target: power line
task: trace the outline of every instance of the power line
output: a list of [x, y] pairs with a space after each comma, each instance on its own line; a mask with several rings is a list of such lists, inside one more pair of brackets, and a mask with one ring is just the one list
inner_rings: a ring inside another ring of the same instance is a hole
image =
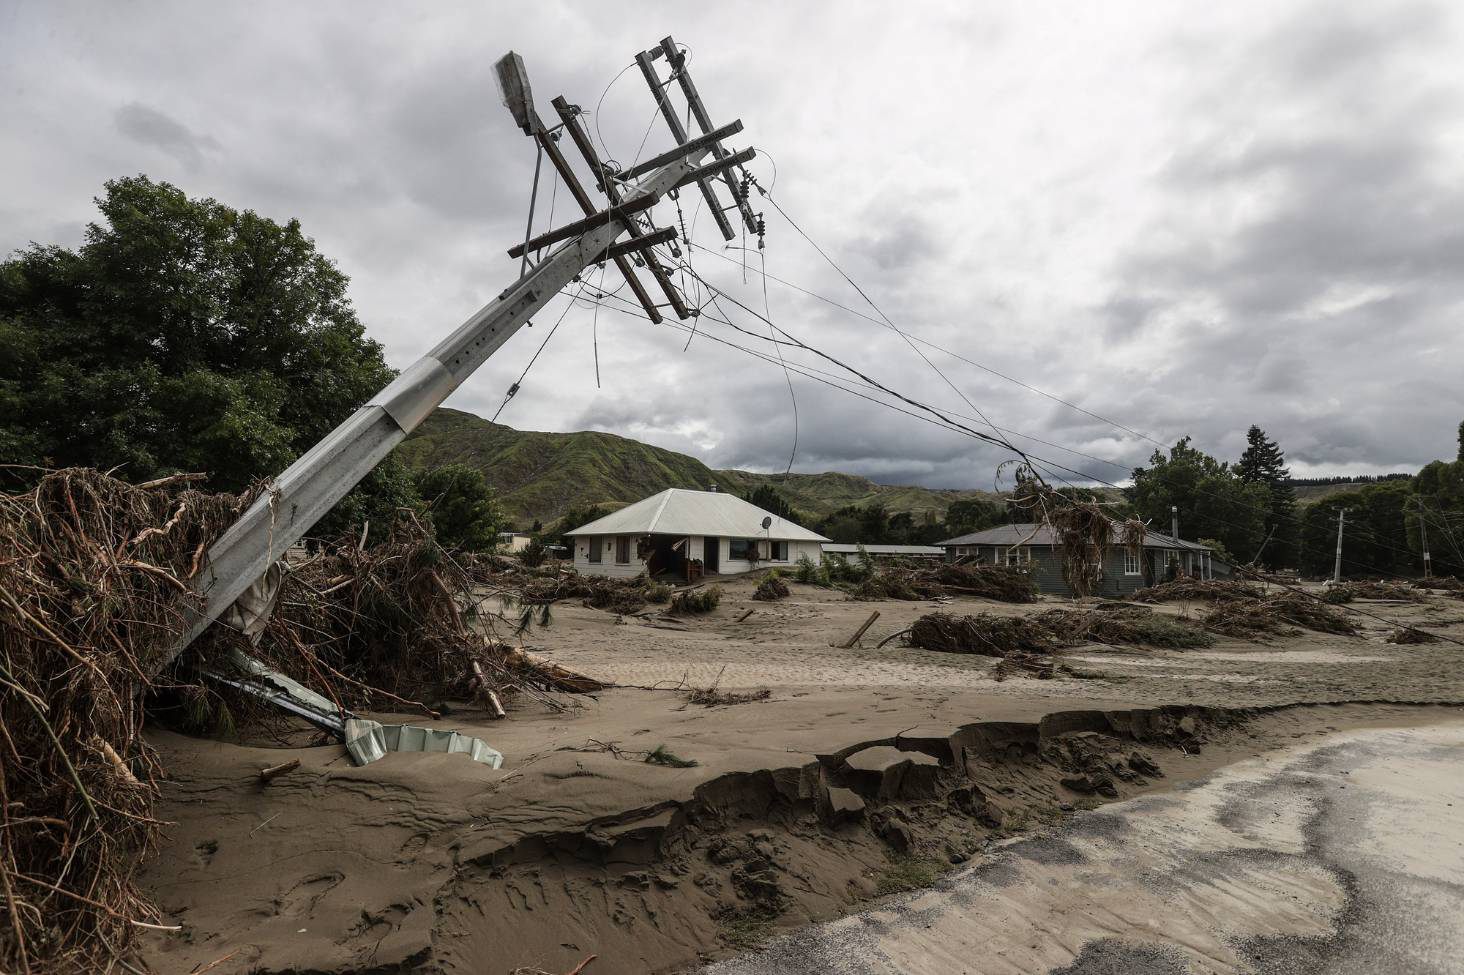
[[578, 293], [572, 296], [540, 345], [524, 368], [518, 380], [511, 385], [505, 396], [503, 401], [495, 412], [490, 422], [496, 422], [499, 416], [519, 390], [524, 380], [569, 312], [574, 307], [575, 299], [584, 291], [584, 283], [581, 281]]
[[[779, 213], [869, 305], [880, 317], [885, 325], [898, 334], [921, 359], [989, 426], [1001, 437], [995, 426], [975, 404], [916, 345], [889, 317], [857, 283], [823, 249], [819, 244], [792, 219], [769, 191], [765, 189], [753, 178], [749, 176], [752, 185], [756, 187], [761, 195], [769, 201]], [[1007, 447], [1025, 458], [1023, 451], [1006, 441]]]
[[[1168, 445], [1140, 431], [1134, 430], [1118, 422], [998, 370], [912, 333], [907, 333], [913, 341], [951, 357], [1046, 398], [1061, 405], [1163, 448]], [[775, 275], [767, 274], [766, 278], [867, 321], [882, 325], [882, 321], [850, 307], [838, 301]], [[737, 263], [723, 253], [693, 242], [690, 246], [730, 263]]]
[[[1131, 435], [1145, 440], [1163, 449], [1170, 449], [1167, 445], [1153, 437], [1008, 375], [937, 344], [911, 334], [910, 339], [1024, 388]], [[884, 322], [825, 296], [773, 275], [766, 275], [771, 279], [869, 322], [885, 326]], [[1070, 447], [1045, 441], [1023, 434], [1016, 434], [1025, 438], [1092, 459], [1120, 470], [1131, 471], [1128, 466], [1089, 455]], [[1301, 517], [1266, 508], [1267, 515], [1283, 519], [1299, 527], [1305, 524]], [[1376, 541], [1378, 546], [1412, 559], [1416, 555], [1411, 549]], [[730, 263], [737, 264], [721, 253], [693, 242], [692, 246]], [[1344, 558], [1349, 564], [1385, 575], [1402, 576]], [[1197, 486], [1196, 491], [1214, 498], [1220, 496]], [[1086, 475], [1106, 484], [1097, 475]]]

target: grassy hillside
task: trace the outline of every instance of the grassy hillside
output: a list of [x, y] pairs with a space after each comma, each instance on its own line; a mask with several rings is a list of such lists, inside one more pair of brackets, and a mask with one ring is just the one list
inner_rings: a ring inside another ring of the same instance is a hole
[[1299, 506], [1306, 506], [1337, 494], [1355, 491], [1371, 486], [1375, 483], [1388, 483], [1387, 481], [1375, 482], [1344, 482], [1297, 485], [1292, 486]]
[[440, 408], [397, 449], [398, 456], [411, 467], [422, 468], [460, 462], [483, 470], [511, 517], [525, 527], [537, 518], [547, 525], [572, 506], [594, 503], [627, 504], [669, 487], [705, 490], [712, 485], [740, 495], [770, 481], [800, 510], [820, 517], [844, 505], [883, 502], [891, 512], [909, 511], [919, 516], [930, 510], [940, 515], [952, 501], [987, 492], [881, 485], [862, 477], [839, 473], [776, 475], [714, 470], [694, 458], [611, 434], [596, 432], [556, 433], [518, 431], [457, 410]]

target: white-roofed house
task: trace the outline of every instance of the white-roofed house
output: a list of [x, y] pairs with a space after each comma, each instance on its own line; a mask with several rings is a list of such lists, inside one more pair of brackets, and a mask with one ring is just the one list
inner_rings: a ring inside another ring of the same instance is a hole
[[629, 578], [648, 570], [654, 575], [670, 570], [679, 578], [689, 578], [688, 567], [699, 565], [704, 574], [732, 574], [763, 568], [791, 568], [804, 554], [817, 563], [826, 538], [728, 493], [673, 488], [639, 501], [567, 533], [574, 539], [573, 558], [577, 572]]

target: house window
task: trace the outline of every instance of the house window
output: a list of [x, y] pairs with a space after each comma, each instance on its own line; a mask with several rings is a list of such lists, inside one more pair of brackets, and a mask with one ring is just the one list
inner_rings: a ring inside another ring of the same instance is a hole
[[1007, 565], [1013, 566], [1031, 562], [1031, 552], [1030, 547], [1011, 547], [1004, 551], [1004, 560]]
[[618, 536], [615, 540], [615, 560], [617, 564], [628, 564], [630, 560], [630, 538], [625, 536]]
[[1125, 575], [1141, 575], [1141, 562], [1139, 553], [1126, 549], [1124, 551], [1124, 571]]
[[770, 559], [773, 561], [784, 562], [788, 561], [789, 555], [788, 542], [784, 541], [773, 541], [771, 544], [771, 552]]
[[596, 564], [602, 562], [602, 538], [598, 536], [592, 536], [588, 542], [588, 562]]
[[756, 541], [747, 539], [729, 539], [729, 560], [748, 560], [756, 550]]

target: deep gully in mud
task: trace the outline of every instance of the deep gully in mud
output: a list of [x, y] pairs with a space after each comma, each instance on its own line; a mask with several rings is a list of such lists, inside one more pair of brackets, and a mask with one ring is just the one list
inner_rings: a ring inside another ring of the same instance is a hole
[[[596, 953], [596, 972], [674, 972], [757, 943], [770, 933], [842, 914], [874, 897], [927, 885], [992, 842], [1061, 819], [1069, 813], [1152, 788], [1167, 764], [1200, 770], [1199, 754], [1211, 743], [1225, 743], [1263, 716], [1314, 709], [1320, 725], [1334, 704], [1235, 709], [1192, 706], [1054, 712], [1035, 722], [1000, 721], [966, 724], [947, 734], [920, 729], [851, 745], [799, 766], [723, 775], [698, 787], [689, 800], [660, 802], [594, 821], [574, 830], [532, 835], [492, 849], [461, 848], [453, 877], [436, 898], [433, 949], [404, 971], [485, 971], [530, 964], [548, 970], [567, 970], [589, 953]], [[1410, 708], [1397, 702], [1349, 702], [1345, 707]], [[1254, 742], [1242, 754], [1265, 750]]]

